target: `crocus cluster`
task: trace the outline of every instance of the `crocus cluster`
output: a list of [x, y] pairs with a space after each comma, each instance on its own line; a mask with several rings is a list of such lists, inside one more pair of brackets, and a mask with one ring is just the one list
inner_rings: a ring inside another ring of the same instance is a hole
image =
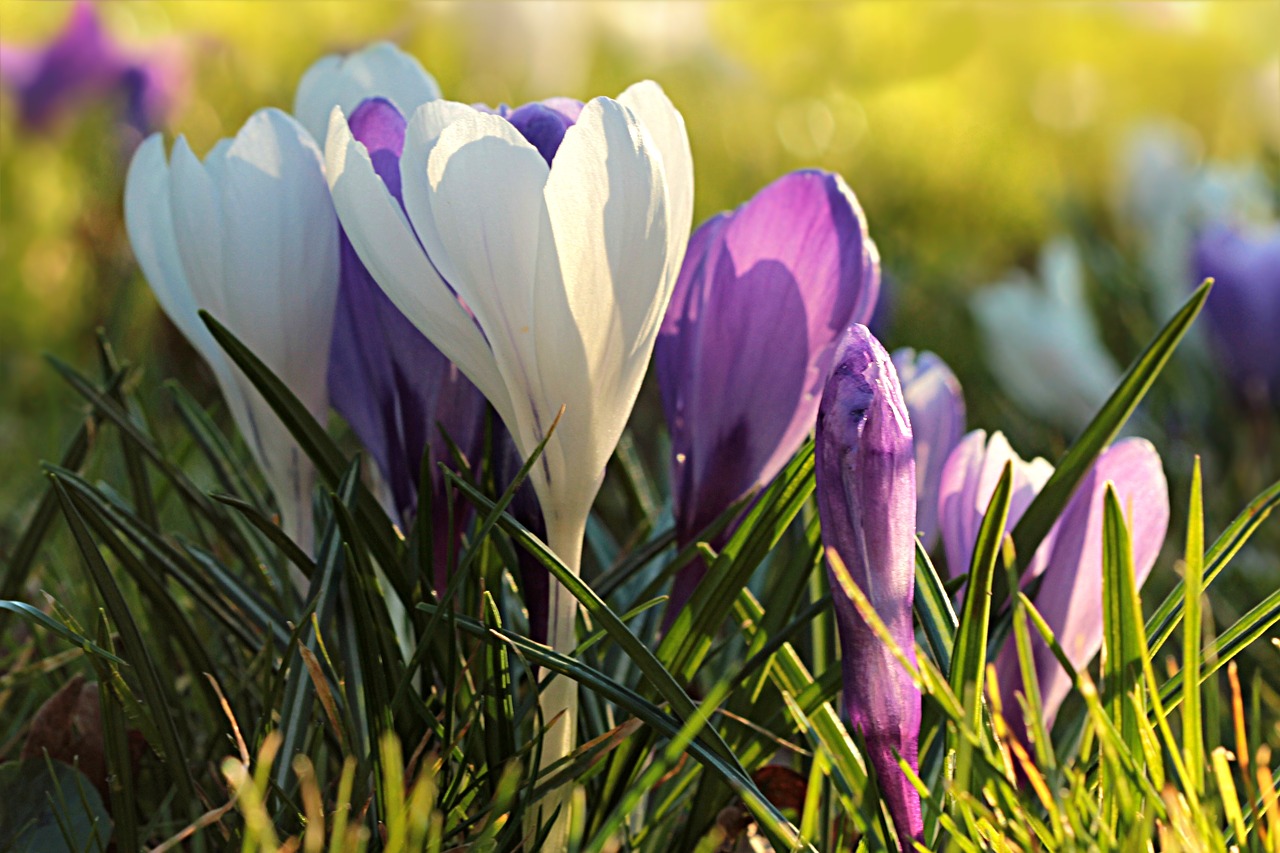
[[[263, 399], [216, 345], [196, 313], [205, 308], [261, 357], [318, 419], [333, 399], [378, 463], [389, 507], [404, 522], [415, 512], [419, 460], [444, 461], [449, 440], [464, 453], [474, 452], [487, 398], [523, 459], [546, 443], [531, 476], [552, 549], [576, 573], [589, 509], [636, 397], [685, 251], [692, 207], [692, 162], [682, 119], [656, 83], [640, 83], [615, 99], [561, 100], [498, 111], [442, 100], [435, 83], [412, 58], [384, 43], [350, 57], [321, 59], [302, 80], [293, 117], [275, 109], [256, 113], [236, 138], [217, 143], [202, 164], [180, 137], [168, 163], [158, 134], [145, 142], [130, 170], [125, 213], [135, 252], [165, 311], [213, 368], [234, 419], [273, 489], [288, 533], [311, 548], [310, 488], [315, 471]], [[560, 726], [542, 746], [546, 765], [569, 753], [576, 733], [576, 686], [561, 678], [543, 693], [544, 716]], [[557, 650], [574, 648], [576, 601], [557, 585], [552, 591], [546, 632]], [[451, 544], [457, 530], [438, 537]]]
[[[1102, 452], [1031, 559], [1023, 576], [1024, 586], [1039, 581], [1033, 602], [1060, 641], [1068, 658], [1077, 669], [1084, 669], [1098, 652], [1102, 641], [1102, 557], [1103, 499], [1107, 482], [1113, 483], [1131, 532], [1136, 583], [1140, 587], [1150, 572], [1162, 545], [1169, 518], [1168, 488], [1159, 455], [1149, 441], [1127, 437]], [[948, 566], [953, 575], [967, 571], [982, 519], [1005, 464], [1013, 463], [1013, 490], [1006, 530], [1011, 531], [1054, 470], [1045, 459], [1021, 460], [1001, 433], [987, 434], [980, 429], [967, 435], [950, 455], [943, 472], [939, 498], [939, 518]], [[1061, 703], [1071, 690], [1071, 680], [1036, 633], [1031, 639], [1045, 723], [1051, 727]], [[1015, 646], [1009, 641], [995, 660], [1006, 719], [1014, 736], [1025, 741], [1025, 728], [1017, 697], [1024, 689]]]
[[1194, 243], [1195, 282], [1212, 277], [1216, 284], [1204, 306], [1212, 344], [1227, 376], [1242, 399], [1248, 404], [1260, 408], [1280, 402], [1280, 280], [1280, 223], [1249, 229], [1218, 222], [1204, 228]]
[[186, 74], [175, 52], [161, 45], [146, 51], [130, 50], [113, 39], [104, 27], [91, 0], [77, 0], [62, 31], [41, 48], [0, 43], [0, 83], [17, 97], [21, 121], [32, 130], [43, 130], [76, 107], [93, 100], [114, 99], [120, 104], [122, 120], [140, 134], [147, 133], [161, 122], [173, 106]]

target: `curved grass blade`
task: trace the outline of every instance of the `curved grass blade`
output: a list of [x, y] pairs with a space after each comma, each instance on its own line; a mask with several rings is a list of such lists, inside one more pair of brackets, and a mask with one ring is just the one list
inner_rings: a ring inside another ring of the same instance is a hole
[[24, 602], [11, 600], [0, 600], [0, 609], [17, 614], [33, 624], [46, 629], [87, 652], [114, 663], [127, 666], [128, 662], [103, 648], [82, 635], [70, 629], [47, 614], [31, 605]]
[[944, 672], [950, 672], [958, 621], [951, 600], [925, 549], [917, 538], [915, 544], [915, 578], [914, 609], [938, 668]]
[[[969, 572], [970, 582], [965, 597], [963, 611], [956, 634], [955, 649], [948, 680], [952, 691], [962, 702], [964, 728], [971, 732], [982, 732], [983, 684], [986, 667], [987, 641], [991, 610], [991, 590], [997, 562], [1000, 556], [1012, 494], [1012, 462], [1006, 462], [980, 527]], [[969, 791], [973, 764], [974, 743], [957, 729], [955, 791]]]
[[[337, 488], [350, 463], [322, 427], [298, 400], [291, 390], [272, 373], [269, 368], [215, 318], [202, 309], [199, 314], [215, 339], [237, 366], [243, 371], [315, 465], [324, 481], [332, 488]], [[412, 602], [411, 580], [406, 577], [397, 554], [397, 539], [391, 522], [375, 497], [361, 485], [357, 493], [357, 515], [364, 530], [371, 534], [365, 537], [371, 551], [404, 602]]]
[[[1223, 532], [1205, 554], [1202, 589], [1209, 586], [1280, 503], [1280, 481], [1277, 481], [1254, 498]], [[1185, 606], [1184, 581], [1180, 580], [1160, 606], [1147, 621], [1147, 633], [1153, 638], [1151, 642], [1152, 654], [1158, 653], [1182, 620]]]
[[119, 630], [123, 647], [127, 655], [135, 661], [135, 667], [150, 713], [154, 717], [171, 775], [185, 803], [196, 803], [195, 786], [172, 709], [178, 707], [176, 700], [166, 689], [140, 631], [121, 592], [85, 526], [73, 493], [69, 492], [56, 474], [49, 474], [62, 508], [89, 574], [101, 594], [109, 617]]
[[[1088, 425], [1056, 465], [1054, 472], [1027, 508], [1012, 532], [1019, 577], [1024, 572], [1040, 543], [1051, 528], [1099, 453], [1112, 442], [1158, 376], [1205, 303], [1214, 282], [1207, 279], [1194, 292], [1182, 307], [1128, 368], [1116, 388]], [[1009, 593], [1003, 590], [995, 601], [1002, 608]]]

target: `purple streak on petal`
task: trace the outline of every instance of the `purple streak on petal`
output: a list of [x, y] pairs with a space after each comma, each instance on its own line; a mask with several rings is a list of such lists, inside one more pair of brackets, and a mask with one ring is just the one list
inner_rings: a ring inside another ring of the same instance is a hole
[[[988, 443], [986, 431], [975, 430], [964, 437], [951, 453], [942, 470], [938, 493], [938, 522], [947, 559], [948, 575], [955, 577], [968, 571], [981, 522], [1006, 462], [1013, 461], [1013, 489], [1006, 530], [1012, 530], [1053, 471], [1052, 466], [1040, 457], [1028, 463], [1016, 455], [1001, 432], [993, 433]], [[1034, 555], [1025, 576], [1028, 581], [1041, 573], [1047, 560], [1052, 536], [1051, 532]]]
[[[1149, 574], [1162, 546], [1169, 521], [1168, 489], [1159, 454], [1149, 442], [1136, 437], [1120, 441], [1101, 453], [1054, 527], [1052, 548], [1035, 603], [1076, 669], [1085, 669], [1101, 647], [1103, 631], [1102, 582], [1103, 502], [1106, 482], [1113, 482], [1131, 533], [1136, 581], [1139, 589]], [[1046, 644], [1033, 631], [1032, 646], [1046, 724], [1051, 727], [1062, 702], [1071, 690], [1071, 682]], [[1015, 736], [1025, 741], [1023, 719], [1015, 694], [1023, 689], [1015, 646], [1009, 642], [997, 657], [997, 670], [1006, 718]]]
[[[470, 514], [469, 502], [456, 497], [452, 504], [453, 525], [449, 526], [450, 502], [440, 499], [445, 493], [444, 480], [435, 463], [453, 459], [445, 434], [473, 464], [479, 461], [486, 404], [482, 395], [461, 372], [404, 317], [367, 272], [344, 233], [340, 244], [342, 271], [329, 369], [328, 384], [333, 407], [345, 418], [378, 465], [389, 490], [402, 527], [408, 524], [416, 513], [421, 459], [428, 451], [432, 475], [436, 583], [439, 588], [447, 579], [447, 554], [455, 551]], [[353, 111], [349, 123], [354, 137], [366, 145], [376, 171], [397, 198], [400, 194], [398, 159], [403, 145], [405, 121], [390, 101], [369, 98]]]
[[[656, 368], [672, 443], [672, 476], [678, 541], [686, 543], [737, 500], [773, 479], [811, 430], [836, 341], [848, 324], [869, 319], [878, 286], [878, 265], [857, 200], [838, 174], [801, 170], [778, 179], [737, 210], [712, 218], [694, 233], [655, 347]], [[667, 614], [678, 612], [705, 570], [693, 565], [677, 578]]]
[[1280, 223], [1250, 233], [1219, 224], [1206, 229], [1195, 242], [1194, 261], [1197, 282], [1210, 276], [1217, 281], [1204, 307], [1212, 342], [1226, 373], [1239, 392], [1251, 403], [1280, 403], [1280, 289]]
[[[835, 354], [835, 366], [824, 388], [817, 420], [816, 457], [817, 498], [824, 545], [836, 551], [908, 659], [914, 663], [913, 601], [916, 482], [910, 421], [893, 365], [886, 352], [864, 326], [854, 325], [848, 331]], [[862, 729], [879, 784], [905, 850], [923, 831], [919, 795], [900, 768], [895, 753], [916, 770], [922, 697], [908, 674], [868, 626], [832, 576], [832, 590], [841, 644], [845, 707], [852, 725]]]
[[944, 464], [963, 435], [965, 423], [965, 407], [960, 384], [950, 369], [936, 354], [904, 348], [893, 352], [893, 358], [913, 427], [917, 477], [917, 527], [925, 549], [932, 549], [938, 534], [938, 498]]

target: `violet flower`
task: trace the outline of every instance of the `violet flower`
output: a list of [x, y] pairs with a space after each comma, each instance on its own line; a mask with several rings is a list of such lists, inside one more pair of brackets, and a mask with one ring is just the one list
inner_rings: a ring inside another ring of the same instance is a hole
[[[871, 317], [879, 289], [879, 258], [856, 197], [838, 174], [810, 170], [792, 173], [773, 182], [736, 211], [721, 214], [701, 225], [692, 237], [655, 349], [657, 375], [672, 443], [672, 482], [677, 543], [685, 545], [736, 501], [773, 479], [811, 431], [838, 337], [852, 322], [864, 323]], [[676, 577], [667, 618], [688, 600], [707, 568], [699, 561]]]
[[[1123, 439], [1101, 453], [1037, 551], [1023, 578], [1024, 585], [1043, 577], [1033, 601], [1057, 636], [1074, 668], [1086, 668], [1102, 643], [1102, 549], [1103, 499], [1107, 481], [1113, 482], [1131, 530], [1136, 583], [1140, 587], [1149, 574], [1163, 542], [1169, 518], [1168, 490], [1160, 458], [1153, 446], [1142, 438]], [[1043, 458], [1024, 463], [997, 432], [988, 445], [980, 429], [966, 436], [946, 464], [940, 498], [941, 529], [953, 575], [968, 568], [980, 523], [1005, 461], [1013, 460], [1015, 489], [1007, 526], [1010, 531], [1053, 471]], [[1071, 690], [1071, 681], [1049, 649], [1033, 631], [1032, 645], [1045, 725], [1051, 727], [1062, 702]], [[1007, 642], [995, 660], [1006, 720], [1014, 736], [1025, 742], [1025, 729], [1017, 695], [1024, 691], [1015, 644]]]
[[[479, 460], [487, 402], [472, 383], [400, 312], [373, 279], [343, 233], [340, 242], [341, 274], [328, 374], [328, 387], [333, 407], [342, 414], [378, 466], [400, 525], [407, 526], [416, 515], [421, 462], [425, 450], [431, 474], [435, 582], [438, 590], [447, 582], [448, 556], [455, 549], [471, 513], [466, 499], [445, 500], [444, 476], [437, 462], [452, 462], [451, 440], [468, 460]], [[374, 98], [361, 102], [348, 120], [353, 137], [367, 147], [374, 170], [399, 202], [400, 198], [399, 159], [403, 146], [406, 121], [390, 100]]]
[[84, 102], [114, 96], [121, 105], [123, 120], [142, 136], [156, 127], [171, 107], [183, 73], [173, 52], [155, 51], [146, 56], [132, 52], [115, 42], [105, 30], [93, 3], [81, 0], [75, 4], [63, 30], [41, 49], [0, 44], [0, 81], [17, 96], [21, 121], [32, 130], [45, 130], [60, 117]]
[[924, 548], [932, 549], [938, 534], [937, 507], [942, 471], [948, 457], [963, 435], [965, 423], [965, 407], [961, 387], [954, 374], [944, 361], [932, 352], [903, 348], [894, 352], [892, 357], [913, 428], [917, 483], [917, 530]]
[[[824, 545], [838, 554], [903, 653], [914, 664], [915, 648], [912, 618], [916, 497], [916, 482], [911, 425], [893, 364], [881, 345], [863, 325], [850, 326], [835, 353], [835, 366], [825, 386], [817, 419], [815, 469], [818, 507]], [[845, 709], [851, 724], [862, 730], [881, 791], [905, 850], [923, 831], [920, 798], [898, 764], [899, 756], [916, 770], [922, 696], [908, 672], [871, 630], [832, 574], [832, 591], [841, 645]]]
[[1223, 224], [1212, 225], [1199, 235], [1194, 248], [1195, 282], [1211, 277], [1215, 279], [1215, 286], [1205, 306], [1209, 333], [1216, 353], [1228, 377], [1239, 393], [1247, 402], [1260, 408], [1280, 402], [1280, 291], [1280, 224], [1274, 223], [1267, 227], [1251, 230], [1236, 229]]

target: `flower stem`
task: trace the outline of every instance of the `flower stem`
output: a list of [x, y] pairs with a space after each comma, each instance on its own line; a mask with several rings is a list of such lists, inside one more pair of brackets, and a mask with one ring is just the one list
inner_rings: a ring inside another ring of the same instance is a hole
[[[540, 696], [543, 718], [550, 726], [543, 741], [540, 771], [569, 755], [575, 747], [578, 715], [578, 684], [565, 676], [555, 676]], [[550, 591], [547, 637], [554, 651], [567, 655], [572, 654], [577, 645], [576, 622], [578, 600], [560, 583], [554, 582]], [[548, 545], [574, 575], [579, 575], [586, 518], [553, 518], [548, 518]], [[542, 849], [548, 853], [567, 850], [571, 799], [570, 785], [547, 795], [543, 805], [543, 820], [558, 808], [562, 809]]]

